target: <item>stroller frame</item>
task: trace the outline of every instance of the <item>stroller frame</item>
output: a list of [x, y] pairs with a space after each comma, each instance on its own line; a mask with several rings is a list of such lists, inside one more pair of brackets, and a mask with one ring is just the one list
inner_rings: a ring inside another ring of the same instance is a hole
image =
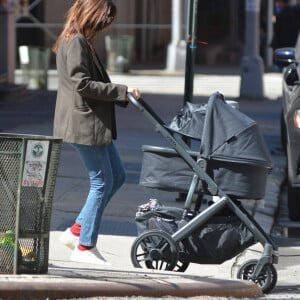
[[[242, 278], [258, 283], [258, 279], [265, 266], [272, 265], [271, 272], [277, 272], [272, 264], [278, 264], [278, 249], [272, 240], [255, 220], [242, 206], [238, 206], [230, 197], [221, 190], [210, 176], [206, 173], [204, 168], [205, 162], [200, 156], [196, 161], [191, 155], [192, 151], [179, 134], [170, 130], [161, 119], [143, 99], [137, 100], [128, 92], [128, 99], [150, 122], [154, 126], [155, 130], [161, 134], [184, 161], [187, 163], [194, 173], [192, 181], [188, 191], [183, 211], [187, 212], [192, 203], [193, 195], [200, 180], [204, 181], [211, 196], [217, 196], [213, 204], [201, 212], [170, 236], [170, 240], [177, 244], [195, 231], [200, 226], [204, 224], [213, 216], [227, 206], [249, 230], [254, 236], [256, 241], [262, 244], [263, 248], [261, 256], [258, 260], [256, 265], [247, 278]], [[273, 281], [262, 287], [263, 292], [268, 292], [275, 287], [277, 279], [277, 274], [273, 274]], [[137, 265], [135, 267], [142, 267]]]

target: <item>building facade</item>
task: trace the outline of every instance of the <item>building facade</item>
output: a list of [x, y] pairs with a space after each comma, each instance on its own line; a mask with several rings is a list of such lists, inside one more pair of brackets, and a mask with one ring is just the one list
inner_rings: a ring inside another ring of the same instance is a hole
[[[110, 30], [104, 34], [116, 38], [126, 35], [133, 36], [133, 45], [131, 51], [132, 64], [154, 65], [160, 67], [165, 67], [167, 48], [171, 40], [172, 14], [172, 0], [114, 0], [118, 7], [118, 16], [117, 21]], [[239, 64], [243, 52], [245, 25], [245, 0], [211, 0], [209, 1], [198, 1], [197, 24], [197, 40], [208, 42], [207, 46], [198, 42], [196, 64], [213, 64], [222, 63]], [[17, 46], [24, 44], [51, 47], [62, 28], [67, 10], [73, 4], [75, 0], [15, 0], [17, 29]], [[268, 25], [271, 21], [268, 13], [273, 4], [273, 0], [261, 0], [260, 23], [261, 30], [260, 43], [260, 54], [264, 58], [271, 35]], [[182, 0], [183, 22], [182, 33], [182, 40], [186, 39], [187, 12], [189, 0]], [[107, 49], [104, 42], [105, 37], [103, 36], [95, 43], [102, 59], [107, 59]], [[291, 0], [295, 2], [299, 0]]]

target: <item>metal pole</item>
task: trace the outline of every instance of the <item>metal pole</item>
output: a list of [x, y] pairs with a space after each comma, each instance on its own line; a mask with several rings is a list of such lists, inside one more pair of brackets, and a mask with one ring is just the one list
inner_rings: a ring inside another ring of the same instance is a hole
[[273, 22], [272, 17], [273, 19], [273, 14], [274, 0], [268, 0], [267, 15], [267, 35], [266, 54], [266, 63], [269, 68], [270, 68], [273, 66], [272, 57], [273, 50], [272, 49], [270, 46], [273, 35]]
[[197, 16], [198, 4], [198, 0], [189, 0], [188, 19], [187, 45], [186, 48], [186, 56], [185, 79], [184, 103], [189, 101], [191, 102], [193, 98], [194, 70], [195, 59], [196, 49], [197, 48], [196, 44], [196, 40]]
[[[141, 57], [142, 61], [146, 61], [147, 59], [147, 30], [146, 28], [142, 28], [141, 33], [142, 31], [141, 40], [142, 40], [141, 45]], [[148, 23], [147, 16], [148, 6], [148, 2], [147, 0], [143, 0], [143, 4], [142, 9], [143, 9], [142, 14], [142, 22], [146, 24]]]
[[263, 98], [263, 63], [261, 58], [259, 55], [259, 22], [260, 4], [260, 0], [247, 0], [245, 10], [246, 8], [246, 39], [245, 54], [242, 59], [241, 72], [241, 76], [240, 97], [255, 99], [259, 100]]
[[[198, 6], [198, 0], [189, 0], [188, 15], [187, 21], [188, 25], [187, 31], [186, 52], [185, 78], [184, 100], [184, 104], [187, 102], [192, 102], [193, 95], [194, 79], [194, 69], [196, 49], [197, 48], [196, 43], [197, 14]], [[185, 201], [187, 194], [185, 193], [179, 193], [179, 197], [175, 201]], [[183, 137], [184, 142], [188, 145], [192, 144], [191, 143], [190, 139], [186, 137]]]
[[5, 78], [5, 82], [13, 84], [14, 82], [14, 77], [16, 54], [16, 41], [15, 24], [15, 20], [14, 11], [12, 7], [8, 6], [0, 5], [0, 34], [1, 38], [0, 57], [0, 75], [3, 75]]
[[173, 0], [172, 3], [172, 42], [176, 43], [177, 45], [181, 39], [182, 22], [181, 11], [181, 0]]
[[170, 71], [183, 70], [185, 65], [186, 53], [185, 43], [182, 39], [182, 0], [172, 0], [172, 21], [171, 42], [168, 47], [167, 58], [167, 70]]

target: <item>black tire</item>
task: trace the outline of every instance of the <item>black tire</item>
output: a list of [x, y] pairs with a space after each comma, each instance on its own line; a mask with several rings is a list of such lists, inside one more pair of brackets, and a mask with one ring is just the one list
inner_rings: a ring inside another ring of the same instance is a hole
[[[189, 262], [178, 260], [175, 267], [173, 269], [174, 272], [185, 272], [189, 265]], [[152, 262], [148, 261], [146, 261], [145, 264], [149, 269], [153, 269]]]
[[134, 242], [131, 249], [131, 260], [134, 266], [138, 268], [143, 268], [172, 271], [177, 265], [178, 259], [178, 252], [177, 247], [171, 236], [164, 232], [160, 231], [149, 231], [140, 235]]
[[287, 198], [289, 215], [289, 217], [291, 221], [300, 221], [300, 188], [295, 188], [291, 187], [288, 183]]
[[186, 254], [183, 249], [181, 252], [179, 249], [179, 256], [178, 261], [175, 268], [174, 267], [174, 271], [179, 272], [185, 272], [188, 267], [190, 263], [187, 259]]
[[185, 272], [189, 265], [189, 262], [182, 262], [179, 260], [176, 265], [176, 266], [173, 271], [180, 272]]
[[238, 279], [246, 280], [250, 280], [254, 282], [256, 284], [262, 289], [263, 293], [269, 293], [275, 286], [277, 282], [277, 272], [273, 264], [266, 264], [263, 268], [261, 272], [256, 280], [251, 280], [251, 276], [253, 273], [258, 262], [258, 260], [253, 259], [255, 260], [250, 260], [242, 265], [239, 270], [237, 276]]

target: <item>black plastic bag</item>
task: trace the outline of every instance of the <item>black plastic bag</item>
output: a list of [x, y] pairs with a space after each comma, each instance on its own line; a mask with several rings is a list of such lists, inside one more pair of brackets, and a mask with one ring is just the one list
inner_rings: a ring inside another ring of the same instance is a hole
[[[237, 217], [227, 210], [224, 210], [224, 215], [222, 211], [217, 215], [209, 219], [207, 223], [198, 228], [188, 237], [180, 242], [180, 251], [184, 253], [182, 257], [185, 261], [202, 264], [220, 264], [232, 258], [250, 246], [254, 244], [254, 239], [253, 235], [247, 227]], [[171, 235], [179, 229], [180, 223], [182, 221], [183, 209], [171, 207], [161, 207], [157, 209], [144, 212], [139, 212], [136, 217], [136, 222], [138, 235], [150, 230], [161, 230]]]
[[186, 102], [182, 108], [172, 120], [167, 127], [173, 131], [185, 136], [198, 140], [201, 140], [203, 131], [204, 123], [206, 108], [206, 104], [195, 104], [190, 102]]

